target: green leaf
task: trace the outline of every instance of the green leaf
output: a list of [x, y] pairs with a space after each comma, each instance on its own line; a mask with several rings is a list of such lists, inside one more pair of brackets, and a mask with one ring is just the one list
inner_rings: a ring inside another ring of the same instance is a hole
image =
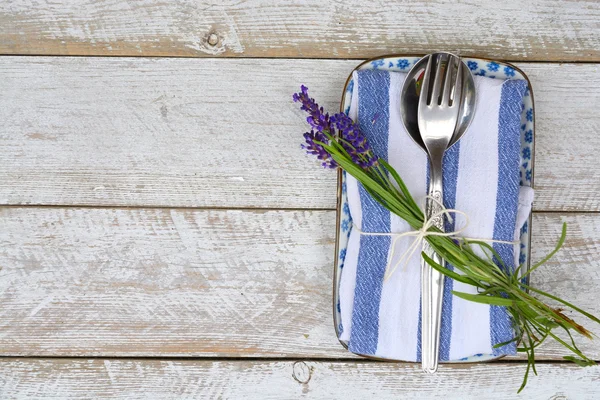
[[537, 321], [544, 326], [548, 328], [556, 328], [560, 326], [559, 324], [558, 324], [552, 319], [545, 316], [540, 315], [533, 318]]
[[515, 300], [507, 299], [508, 298], [486, 295], [480, 295], [472, 294], [461, 292], [452, 291], [453, 294], [458, 297], [467, 300], [479, 303], [500, 306], [504, 306], [509, 307], [515, 305]]
[[490, 265], [494, 265], [496, 267], [495, 269], [504, 274], [507, 269], [506, 265], [497, 251], [490, 245], [489, 244], [482, 241], [475, 240], [471, 240], [468, 244], [475, 244], [479, 246], [483, 249], [490, 251], [495, 259], [498, 260], [501, 265], [504, 269], [504, 270], [500, 269], [494, 262], [492, 258], [490, 261]]
[[532, 370], [536, 376], [537, 372], [535, 364], [535, 345], [533, 341], [533, 335], [529, 328], [528, 327], [527, 323], [524, 323], [524, 328], [527, 333], [527, 338], [526, 338], [530, 345], [529, 344], [528, 358], [528, 362], [531, 366]]
[[549, 331], [548, 333], [550, 337], [551, 337], [558, 342], [575, 354], [579, 356], [583, 359], [587, 359], [580, 350], [571, 346], [563, 340]]
[[463, 275], [458, 274], [451, 270], [439, 264], [432, 259], [424, 252], [422, 252], [421, 255], [426, 262], [433, 268], [439, 272], [456, 281], [460, 282], [474, 286], [477, 286], [477, 282], [474, 281]]
[[383, 159], [380, 159], [380, 162], [384, 167], [391, 175], [394, 179], [398, 185], [401, 191], [413, 209], [414, 215], [423, 219], [423, 214], [421, 210], [411, 195], [407, 187], [395, 169]]
[[518, 284], [534, 292], [542, 295], [552, 299], [561, 303], [569, 307], [587, 317], [595, 322], [600, 323], [600, 319], [578, 307], [558, 297], [545, 292], [522, 283]]
[[[417, 220], [410, 212], [405, 204], [403, 204], [403, 200], [396, 197], [385, 188], [364, 170], [356, 165], [352, 161], [345, 158], [334, 152], [331, 152], [333, 159], [344, 169], [351, 175], [357, 179], [367, 190], [377, 194], [376, 201], [380, 202], [380, 204], [406, 221], [412, 226], [417, 226], [422, 225], [422, 221]], [[326, 151], [330, 151], [327, 147]]]
[[[332, 154], [332, 156], [337, 163], [344, 169], [353, 176], [366, 187], [367, 187], [375, 192], [385, 200], [385, 201], [395, 203], [399, 203], [397, 199], [396, 199], [368, 174], [361, 168], [357, 166], [352, 162], [343, 157], [341, 157], [337, 154]], [[400, 215], [401, 219], [404, 215]]]
[[521, 385], [517, 392], [518, 395], [525, 387], [527, 383], [529, 374], [531, 368], [531, 364], [528, 362], [526, 371]]
[[518, 337], [516, 337], [512, 339], [511, 340], [500, 343], [494, 345], [493, 348], [499, 348], [514, 342], [518, 341], [520, 338]]
[[596, 362], [592, 360], [588, 359], [583, 359], [573, 356], [563, 356], [563, 359], [570, 361], [576, 364], [581, 367], [587, 367], [596, 365]]
[[545, 257], [537, 263], [521, 276], [521, 279], [529, 275], [536, 269], [551, 259], [560, 249], [563, 245], [566, 239], [567, 229], [567, 225], [565, 221], [562, 226], [562, 230], [561, 235], [558, 242], [553, 251], [552, 251]]

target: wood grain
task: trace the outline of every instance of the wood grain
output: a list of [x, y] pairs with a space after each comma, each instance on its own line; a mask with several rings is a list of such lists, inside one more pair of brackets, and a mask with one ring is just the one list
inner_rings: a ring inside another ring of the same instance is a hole
[[[494, 0], [459, 2], [448, 0], [429, 0], [390, 2], [364, 2], [356, 0], [337, 2], [311, 0], [291, 3], [281, 0], [211, 1], [188, 1], [167, 2], [152, 0], [141, 2], [122, 0], [107, 1], [87, 0], [64, 4], [50, 1], [15, 0], [1, 2], [0, 7], [0, 54], [66, 55], [124, 55], [210, 57], [216, 56], [239, 57], [361, 58], [396, 52], [423, 53], [444, 49], [465, 54], [513, 60], [570, 61], [600, 61], [600, 8], [596, 0], [559, 1], [549, 0], [506, 0], [500, 3]], [[216, 35], [209, 44], [209, 36]]]
[[303, 154], [300, 143], [307, 124], [290, 97], [303, 81], [316, 88], [325, 105], [332, 109], [337, 108], [344, 80], [356, 63], [352, 61], [331, 62], [247, 60], [141, 59], [14, 57], [0, 58], [1, 87], [4, 95], [0, 99], [0, 159], [0, 204], [54, 204], [209, 207], [335, 207], [335, 172], [325, 173]]
[[[331, 295], [335, 216], [333, 211], [274, 211], [60, 208], [0, 208], [0, 356], [204, 356], [233, 357], [352, 357], [336, 340], [332, 324]], [[569, 235], [564, 248], [551, 263], [536, 271], [533, 280], [539, 288], [562, 296], [596, 315], [600, 315], [597, 293], [600, 287], [600, 272], [597, 255], [600, 251], [600, 215], [571, 215], [563, 219], [569, 223]], [[539, 260], [555, 245], [563, 218], [553, 214], [537, 214], [534, 221], [533, 260]], [[560, 359], [564, 352], [555, 344], [536, 351], [537, 359]], [[581, 349], [600, 360], [600, 342], [580, 338]], [[600, 334], [600, 326], [586, 324], [595, 334]]]
[[[442, 365], [436, 375], [424, 374], [418, 365], [369, 362], [299, 362], [287, 361], [271, 362], [249, 361], [179, 361], [83, 359], [76, 360], [2, 359], [0, 363], [0, 396], [4, 399], [52, 398], [57, 399], [89, 398], [118, 399], [297, 399], [429, 399], [438, 398], [463, 400], [474, 399], [514, 399], [526, 366], [520, 363], [501, 363], [454, 366]], [[569, 365], [538, 365], [538, 376], [532, 376], [521, 397], [529, 399], [594, 399], [600, 397], [600, 367], [581, 368]]]
[[[291, 101], [291, 95], [304, 82], [325, 107], [336, 111], [345, 78], [358, 62], [352, 61], [320, 60], [246, 60], [103, 58], [2, 57], [0, 61], [1, 82], [0, 115], [0, 204], [19, 205], [61, 205], [269, 208], [335, 208], [336, 173], [322, 170], [298, 148], [302, 134], [307, 128], [302, 115]], [[535, 89], [537, 109], [536, 177], [536, 210], [600, 211], [600, 159], [595, 152], [600, 146], [600, 124], [596, 110], [600, 108], [600, 67], [595, 64], [548, 64], [529, 63], [520, 65], [530, 77]]]
[[20, 355], [157, 355], [280, 356], [290, 352], [310, 354], [316, 349], [334, 349], [343, 354], [333, 334], [330, 299], [333, 260], [334, 212], [273, 212], [94, 209], [6, 208], [1, 211], [0, 282], [0, 347], [3, 354]]

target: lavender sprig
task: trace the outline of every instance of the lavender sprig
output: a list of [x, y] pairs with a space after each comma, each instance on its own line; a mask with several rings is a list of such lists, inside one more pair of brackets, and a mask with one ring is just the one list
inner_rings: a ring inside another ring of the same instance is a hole
[[331, 145], [333, 140], [337, 140], [351, 158], [354, 163], [364, 169], [370, 168], [378, 165], [379, 159], [373, 152], [366, 138], [361, 132], [358, 126], [345, 113], [339, 113], [331, 116], [308, 95], [308, 88], [302, 84], [301, 91], [293, 95], [294, 102], [301, 102], [301, 110], [308, 112], [307, 121], [313, 129], [309, 132], [304, 133], [305, 143], [300, 146], [306, 150], [308, 154], [317, 156], [322, 162], [322, 166], [326, 168], [335, 168], [339, 165], [325, 149], [323, 145]]
[[[522, 265], [513, 273], [498, 267], [493, 260], [502, 260], [492, 247], [485, 242], [441, 236], [430, 235], [425, 238], [436, 252], [454, 267], [454, 271], [446, 268], [422, 253], [423, 259], [433, 268], [456, 281], [475, 286], [478, 294], [472, 294], [453, 291], [453, 295], [463, 299], [489, 305], [504, 306], [512, 316], [515, 337], [507, 343], [499, 343], [494, 347], [500, 347], [512, 342], [521, 342], [518, 351], [527, 353], [527, 367], [520, 391], [525, 387], [530, 370], [537, 374], [535, 366], [535, 349], [548, 338], [552, 338], [575, 355], [563, 357], [582, 366], [595, 365], [594, 361], [580, 351], [571, 335], [571, 330], [591, 339], [592, 333], [563, 313], [561, 308], [552, 307], [530, 293], [558, 302], [599, 324], [600, 319], [562, 299], [528, 285], [524, 278], [551, 258], [561, 247], [566, 237], [566, 224], [563, 224], [562, 234], [555, 249], [543, 259], [526, 272], [521, 271]], [[329, 116], [308, 94], [308, 89], [302, 85], [301, 91], [293, 96], [294, 101], [302, 104], [301, 109], [309, 113], [307, 120], [313, 130], [304, 134], [306, 143], [302, 147], [310, 154], [321, 160], [324, 167], [333, 168], [338, 166], [358, 180], [370, 195], [384, 207], [404, 220], [415, 230], [423, 229], [424, 216], [397, 172], [383, 159], [377, 157], [357, 125], [349, 117], [342, 113]], [[566, 341], [554, 333], [557, 328], [565, 329], [570, 340]], [[488, 257], [480, 257], [473, 249], [474, 244], [479, 246]], [[438, 232], [433, 226], [431, 230]]]

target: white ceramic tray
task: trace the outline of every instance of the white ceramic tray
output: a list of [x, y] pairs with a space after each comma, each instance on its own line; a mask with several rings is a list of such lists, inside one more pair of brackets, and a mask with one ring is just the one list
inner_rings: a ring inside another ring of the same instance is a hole
[[[485, 76], [494, 79], [525, 79], [528, 83], [528, 88], [523, 101], [524, 105], [521, 117], [521, 185], [533, 187], [534, 127], [534, 104], [532, 87], [526, 75], [518, 68], [510, 64], [503, 62], [477, 58], [463, 58], [474, 75]], [[349, 213], [344, 172], [340, 170], [338, 177], [338, 186], [336, 248], [334, 271], [333, 306], [334, 322], [337, 337], [339, 338], [341, 322], [339, 299], [339, 283], [346, 251], [348, 240], [352, 226], [352, 220]], [[406, 72], [422, 57], [414, 56], [391, 55], [368, 60], [359, 65], [355, 70], [373, 69]], [[523, 270], [528, 270], [530, 263], [530, 237], [531, 215], [521, 231], [520, 242], [521, 240], [519, 263], [524, 265]], [[341, 110], [347, 114], [349, 113], [354, 83], [351, 72], [347, 80], [342, 97]], [[478, 354], [455, 362], [474, 362], [485, 361], [498, 358], [489, 354]], [[347, 342], [340, 340], [342, 346], [347, 347]]]

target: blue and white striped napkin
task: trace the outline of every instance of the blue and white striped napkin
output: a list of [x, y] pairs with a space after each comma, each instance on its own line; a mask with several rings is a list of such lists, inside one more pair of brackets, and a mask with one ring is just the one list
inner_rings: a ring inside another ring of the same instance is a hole
[[[515, 240], [530, 211], [533, 198], [533, 190], [519, 185], [520, 145], [520, 128], [522, 100], [528, 84], [522, 80], [501, 80], [475, 76], [478, 97], [476, 116], [464, 137], [446, 153], [444, 160], [444, 203], [446, 207], [461, 210], [469, 216], [470, 224], [462, 234], [466, 237], [507, 241]], [[361, 235], [355, 228], [350, 235], [340, 282], [341, 339], [348, 342], [349, 350], [358, 354], [408, 361], [420, 361], [420, 257], [418, 252], [405, 267], [398, 268], [387, 282], [383, 281], [389, 255], [394, 254], [394, 261], [404, 253], [414, 238], [404, 237], [397, 241], [395, 251], [391, 249], [392, 237]], [[386, 159], [398, 172], [417, 201], [422, 203], [428, 185], [428, 163], [426, 155], [412, 140], [403, 127], [400, 112], [400, 96], [405, 74], [378, 70], [362, 70], [354, 73], [354, 84], [350, 116], [356, 121], [378, 155]], [[500, 355], [516, 353], [515, 342], [494, 350], [493, 345], [510, 340], [514, 334], [506, 308], [474, 303], [452, 296], [451, 290], [476, 293], [473, 287], [446, 278], [441, 332], [440, 361], [457, 360], [480, 354]], [[412, 230], [405, 222], [379, 205], [353, 177], [347, 175], [348, 202], [353, 223], [364, 232], [404, 232]], [[493, 245], [510, 269], [515, 267], [519, 245], [493, 243]], [[447, 223], [446, 230], [464, 226], [464, 216], [456, 215], [453, 225]]]

